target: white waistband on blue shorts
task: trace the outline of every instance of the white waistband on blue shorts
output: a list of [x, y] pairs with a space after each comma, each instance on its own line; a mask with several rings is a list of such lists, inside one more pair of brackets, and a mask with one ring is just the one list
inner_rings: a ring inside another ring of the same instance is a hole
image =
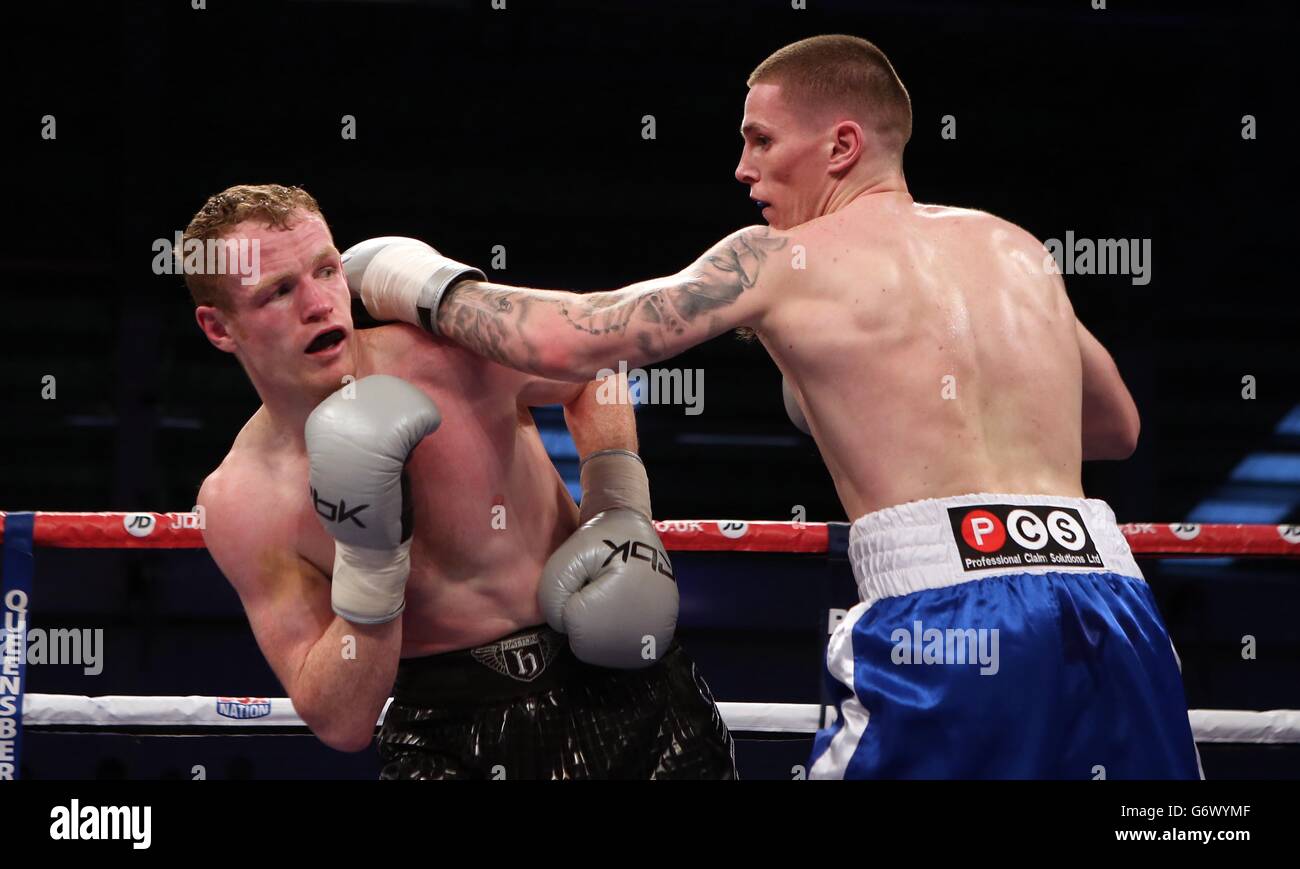
[[[910, 502], [869, 513], [857, 519], [850, 528], [848, 552], [862, 601], [866, 602], [923, 590], [951, 586], [986, 577], [1011, 574], [1040, 574], [1052, 572], [1112, 572], [1137, 578], [1143, 578], [1109, 505], [1102, 500], [1044, 495], [978, 493]], [[959, 552], [950, 509], [982, 505], [1065, 507], [1077, 511], [1103, 565], [1099, 566], [1052, 563], [1034, 565], [1000, 563], [996, 556], [975, 561]]]

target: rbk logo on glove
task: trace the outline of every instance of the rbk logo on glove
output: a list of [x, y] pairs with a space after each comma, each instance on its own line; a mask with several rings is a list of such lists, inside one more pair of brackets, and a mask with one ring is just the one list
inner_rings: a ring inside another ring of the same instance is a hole
[[[365, 504], [348, 509], [343, 498], [336, 504], [320, 498], [316, 489], [312, 487], [311, 492], [316, 512], [327, 521], [341, 523], [347, 520], [354, 522], [358, 527], [364, 528], [368, 527], [357, 518], [357, 514], [371, 505]], [[329, 510], [322, 509], [322, 505]]]
[[606, 538], [603, 542], [612, 550], [602, 565], [603, 569], [618, 555], [621, 559], [622, 563], [626, 564], [630, 558], [647, 561], [655, 571], [666, 577], [675, 581], [675, 577], [671, 563], [666, 554], [643, 541], [628, 539], [617, 545], [612, 541]]

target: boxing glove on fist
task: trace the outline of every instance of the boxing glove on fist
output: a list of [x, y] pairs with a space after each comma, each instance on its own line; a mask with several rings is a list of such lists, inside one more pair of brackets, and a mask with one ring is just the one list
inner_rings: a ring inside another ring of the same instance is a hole
[[399, 378], [386, 375], [373, 375], [354, 382], [325, 399], [308, 417], [305, 434], [310, 466], [311, 494], [317, 516], [328, 533], [336, 539], [331, 595], [334, 613], [356, 624], [377, 624], [393, 620], [403, 611], [412, 529], [403, 480], [404, 465], [413, 448], [440, 425], [441, 417], [433, 401], [416, 387]]
[[437, 313], [443, 294], [457, 282], [468, 279], [485, 280], [485, 274], [477, 268], [446, 258], [421, 240], [401, 237], [381, 237], [364, 241], [349, 248], [341, 256], [347, 283], [353, 295], [361, 299], [368, 313], [380, 320], [408, 322], [438, 335]]
[[611, 668], [636, 669], [651, 666], [667, 652], [674, 636], [680, 600], [672, 566], [650, 518], [648, 481], [638, 456], [620, 449], [596, 453], [582, 463], [583, 496], [581, 526], [549, 557], [543, 572], [538, 597], [547, 621], [556, 630], [568, 635], [570, 647], [577, 658], [587, 663]]

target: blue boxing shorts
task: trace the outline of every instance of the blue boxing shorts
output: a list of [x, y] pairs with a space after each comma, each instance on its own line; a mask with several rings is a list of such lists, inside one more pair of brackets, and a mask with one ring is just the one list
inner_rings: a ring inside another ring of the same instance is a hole
[[1176, 654], [1153, 597], [1107, 504], [1099, 500], [1033, 495], [974, 494], [908, 503], [864, 515], [850, 529], [849, 554], [861, 598], [831, 635], [825, 663], [838, 715], [815, 739], [809, 778], [1021, 778], [1108, 779], [1201, 777]]

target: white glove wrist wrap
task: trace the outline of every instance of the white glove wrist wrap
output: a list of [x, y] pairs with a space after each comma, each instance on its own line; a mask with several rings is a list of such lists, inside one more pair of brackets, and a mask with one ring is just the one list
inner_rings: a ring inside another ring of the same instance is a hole
[[409, 576], [411, 539], [394, 548], [388, 549], [372, 549], [336, 541], [331, 596], [333, 611], [345, 620], [358, 624], [383, 624], [391, 621], [401, 614], [405, 605], [405, 587]]
[[377, 319], [401, 321], [417, 325], [434, 334], [438, 335], [437, 312], [443, 296], [452, 285], [464, 279], [485, 280], [485, 274], [478, 269], [443, 256], [424, 243], [408, 239], [397, 239], [377, 250], [366, 266], [361, 278], [360, 297], [368, 312]]

